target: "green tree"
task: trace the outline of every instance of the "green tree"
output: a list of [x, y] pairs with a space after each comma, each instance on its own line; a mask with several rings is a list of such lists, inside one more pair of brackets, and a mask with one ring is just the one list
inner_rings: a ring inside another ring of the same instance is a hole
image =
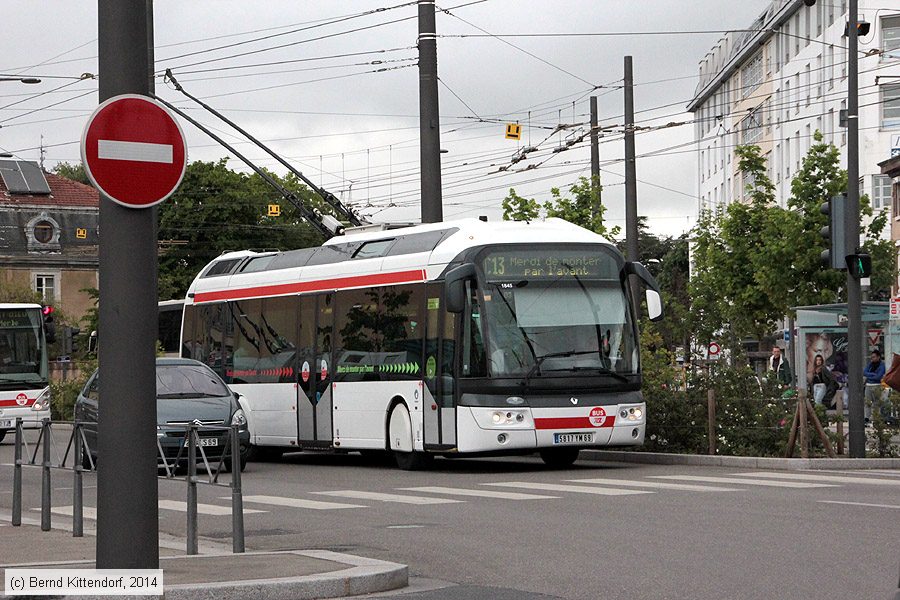
[[55, 174], [66, 178], [75, 181], [82, 183], [86, 185], [91, 185], [83, 165], [81, 163], [71, 164], [67, 162], [60, 162], [51, 170]]
[[[224, 158], [216, 162], [194, 162], [189, 165], [182, 183], [172, 198], [159, 205], [158, 213], [160, 253], [159, 264], [159, 297], [163, 299], [183, 297], [190, 283], [205, 264], [224, 252], [245, 249], [276, 249], [286, 250], [307, 247], [321, 243], [321, 238], [300, 216], [299, 211], [285, 200], [260, 177], [234, 171], [228, 168]], [[310, 190], [292, 176], [280, 181], [284, 186], [292, 190], [309, 205], [317, 205]], [[268, 204], [279, 204], [282, 213], [276, 217], [267, 216]]]
[[503, 220], [532, 220], [542, 217], [551, 218], [556, 217], [585, 228], [605, 237], [613, 237], [619, 234], [620, 227], [607, 228], [602, 220], [606, 208], [599, 203], [599, 194], [602, 188], [598, 181], [595, 187], [588, 178], [582, 177], [568, 189], [569, 196], [563, 195], [559, 188], [550, 189], [552, 199], [540, 204], [535, 200], [521, 197], [511, 188], [508, 196], [503, 201]]

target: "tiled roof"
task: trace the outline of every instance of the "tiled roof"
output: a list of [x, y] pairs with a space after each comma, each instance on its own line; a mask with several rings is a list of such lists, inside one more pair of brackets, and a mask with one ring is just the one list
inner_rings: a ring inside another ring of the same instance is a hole
[[34, 205], [64, 207], [88, 207], [99, 208], [99, 195], [96, 189], [91, 187], [55, 174], [44, 172], [51, 191], [50, 195], [42, 194], [26, 194], [10, 193], [0, 178], [0, 204], [9, 205]]

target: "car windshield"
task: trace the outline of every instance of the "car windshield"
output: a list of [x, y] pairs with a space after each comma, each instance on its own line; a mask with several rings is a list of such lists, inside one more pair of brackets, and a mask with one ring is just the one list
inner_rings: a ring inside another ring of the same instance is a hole
[[202, 365], [160, 365], [156, 367], [157, 393], [157, 398], [192, 398], [215, 397], [226, 397], [230, 395], [230, 391], [217, 375]]
[[[485, 261], [485, 272], [489, 280], [483, 292], [490, 372], [493, 377], [534, 377], [568, 375], [573, 373], [626, 375], [637, 372], [639, 361], [627, 302], [613, 258], [602, 252], [589, 253], [568, 251], [554, 252], [551, 257], [530, 257], [526, 252], [491, 254]], [[500, 271], [499, 259], [503, 259], [503, 272]]]

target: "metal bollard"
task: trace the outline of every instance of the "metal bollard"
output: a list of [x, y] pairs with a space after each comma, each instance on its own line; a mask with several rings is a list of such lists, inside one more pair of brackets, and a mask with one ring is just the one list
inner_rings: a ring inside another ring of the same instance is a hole
[[82, 457], [83, 453], [82, 430], [82, 424], [76, 420], [74, 427], [74, 439], [73, 474], [73, 537], [83, 537], [83, 472]]
[[196, 475], [197, 471], [196, 454], [197, 428], [195, 425], [191, 424], [187, 430], [188, 438], [188, 463], [187, 486], [187, 531], [186, 552], [189, 556], [198, 554], [197, 508], [197, 490]]
[[232, 479], [231, 483], [232, 491], [232, 516], [233, 538], [233, 553], [245, 553], [241, 479], [240, 441], [239, 438], [238, 425], [231, 425], [231, 451], [232, 459], [231, 463]]
[[49, 531], [51, 528], [51, 481], [50, 426], [50, 420], [46, 418], [42, 420], [42, 429], [41, 438], [43, 442], [42, 475], [42, 494], [41, 517], [41, 527], [42, 531]]
[[14, 458], [13, 510], [12, 519], [12, 526], [21, 526], [22, 498], [22, 459], [23, 433], [22, 418], [17, 416], [16, 421]]

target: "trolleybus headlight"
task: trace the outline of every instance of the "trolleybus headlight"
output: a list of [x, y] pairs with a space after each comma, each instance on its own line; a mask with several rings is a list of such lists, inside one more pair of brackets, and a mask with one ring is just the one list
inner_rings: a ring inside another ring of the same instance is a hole
[[47, 388], [38, 396], [31, 408], [34, 411], [42, 411], [50, 409], [50, 403], [51, 397], [49, 388]]
[[503, 421], [503, 417], [502, 413], [497, 412], [493, 412], [495, 413], [492, 413], [492, 422], [495, 424], [499, 424]]
[[620, 418], [624, 420], [631, 421], [638, 421], [642, 419], [643, 414], [643, 410], [639, 407], [629, 407], [627, 408], [622, 408], [619, 413]]
[[640, 419], [642, 416], [642, 410], [639, 408], [635, 408], [634, 410], [634, 414], [637, 419]]
[[491, 420], [493, 425], [498, 426], [505, 426], [521, 424], [525, 421], [526, 416], [524, 411], [495, 411], [491, 413]]

